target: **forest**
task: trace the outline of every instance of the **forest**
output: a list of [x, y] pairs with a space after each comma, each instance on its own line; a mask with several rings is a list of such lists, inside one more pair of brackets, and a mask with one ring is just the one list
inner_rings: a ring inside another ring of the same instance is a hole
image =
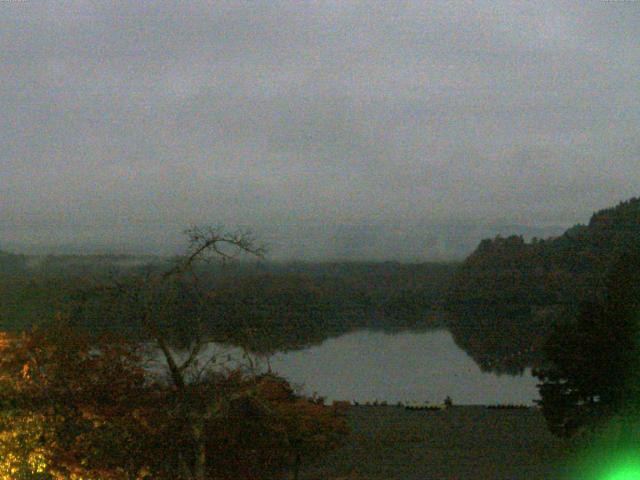
[[[582, 382], [580, 375], [591, 375], [587, 364], [581, 372], [566, 370], [567, 350], [585, 343], [565, 343], [576, 337], [595, 342], [587, 358], [600, 356], [599, 340], [618, 322], [630, 334], [636, 331], [626, 306], [634, 303], [625, 296], [640, 260], [623, 256], [640, 250], [640, 198], [594, 213], [587, 225], [576, 225], [557, 238], [525, 240], [519, 236], [483, 240], [464, 262], [400, 264], [396, 262], [270, 263], [251, 237], [201, 228], [189, 230], [190, 249], [186, 256], [172, 258], [105, 255], [33, 257], [4, 252], [0, 254], [0, 320], [3, 332], [0, 365], [3, 449], [0, 478], [185, 478], [267, 478], [291, 471], [295, 476], [303, 464], [339, 447], [349, 432], [339, 406], [326, 406], [322, 399], [302, 396], [283, 378], [248, 367], [211, 371], [207, 368], [220, 360], [213, 357], [201, 364], [200, 355], [208, 342], [240, 346], [248, 358], [307, 347], [361, 328], [394, 332], [448, 327], [457, 343], [485, 370], [513, 374], [532, 366], [543, 383], [541, 402], [550, 430], [560, 435], [571, 434], [590, 423], [593, 412], [616, 411], [627, 392], [625, 383], [608, 385], [601, 378], [594, 383], [606, 390], [585, 390], [583, 400], [576, 401], [562, 389], [566, 379]], [[150, 344], [162, 352], [169, 376], [151, 380], [142, 360]], [[121, 445], [136, 443], [135, 461], [124, 461]], [[248, 256], [241, 262], [218, 246], [225, 243]], [[593, 402], [594, 408], [585, 410], [582, 401]], [[214, 262], [198, 262], [207, 253]]]
[[640, 198], [632, 198], [617, 205], [594, 213], [587, 225], [576, 225], [558, 237], [527, 242], [519, 236], [483, 240], [476, 249], [462, 264], [453, 277], [447, 295], [448, 325], [460, 345], [485, 369], [517, 372], [527, 366], [536, 365], [543, 359], [542, 346], [549, 331], [563, 319], [573, 317], [578, 306], [584, 301], [601, 302], [606, 292], [606, 277], [620, 254], [640, 248]]
[[210, 355], [203, 359], [204, 348], [218, 336], [209, 320], [209, 290], [194, 271], [193, 265], [210, 254], [215, 258], [227, 258], [220, 245], [260, 258], [262, 250], [243, 234], [226, 233], [211, 229], [191, 229], [190, 253], [184, 258], [140, 275], [126, 274], [74, 279], [83, 286], [70, 286], [68, 274], [50, 277], [45, 289], [16, 270], [9, 276], [28, 292], [37, 291], [47, 299], [47, 288], [56, 295], [31, 314], [40, 321], [3, 332], [0, 341], [0, 479], [170, 479], [193, 480], [242, 478], [251, 479], [277, 478], [290, 471], [297, 479], [301, 465], [340, 445], [348, 430], [340, 405], [327, 406], [322, 399], [300, 395], [283, 377], [254, 368], [249, 352], [240, 359], [250, 362], [242, 365]]
[[[219, 340], [235, 341], [232, 333], [250, 329], [256, 331], [251, 349], [263, 352], [301, 348], [350, 331], [365, 328], [393, 332], [446, 326], [453, 332], [456, 340], [486, 370], [517, 372], [541, 360], [540, 347], [549, 329], [585, 299], [602, 299], [607, 271], [620, 252], [640, 246], [640, 199], [633, 198], [614, 207], [595, 212], [587, 225], [576, 225], [556, 238], [524, 240], [521, 236], [487, 238], [461, 263], [338, 262], [324, 263], [272, 263], [262, 260], [197, 265], [198, 274], [209, 293], [207, 320], [215, 325]], [[3, 252], [0, 256], [0, 323], [4, 330], [12, 331], [36, 324], [80, 295], [91, 296], [93, 308], [100, 308], [100, 285], [126, 282], [167, 267], [180, 259], [115, 255], [30, 257]]]
[[[197, 269], [199, 278], [209, 293], [207, 318], [216, 328], [222, 341], [231, 330], [238, 331], [239, 325], [258, 330], [262, 345], [252, 345], [257, 350], [301, 348], [350, 331], [365, 328], [392, 332], [407, 329], [421, 329], [442, 326], [443, 301], [449, 281], [456, 268], [456, 264], [432, 263], [413, 264], [356, 262], [352, 263], [261, 263], [248, 262], [199, 265]], [[141, 259], [118, 257], [46, 257], [39, 262], [37, 268], [29, 268], [27, 257], [5, 254], [7, 274], [2, 276], [0, 287], [0, 322], [4, 330], [13, 331], [34, 325], [57, 310], [74, 303], [78, 296], [91, 296], [91, 306], [98, 309], [106, 293], [100, 286], [129, 282], [142, 278], [151, 271], [169, 268], [177, 259], [154, 258], [148, 263], [137, 263]]]

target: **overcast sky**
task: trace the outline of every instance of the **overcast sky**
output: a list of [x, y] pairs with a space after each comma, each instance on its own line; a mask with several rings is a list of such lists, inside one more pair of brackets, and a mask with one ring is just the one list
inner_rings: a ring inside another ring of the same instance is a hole
[[27, 0], [0, 2], [0, 226], [13, 240], [40, 226], [89, 227], [96, 231], [128, 225], [143, 233], [164, 225], [181, 228], [197, 222], [236, 225], [356, 223], [507, 222], [541, 225], [586, 222], [591, 212], [640, 193], [640, 1], [554, 2], [447, 1], [329, 2], [68, 2]]

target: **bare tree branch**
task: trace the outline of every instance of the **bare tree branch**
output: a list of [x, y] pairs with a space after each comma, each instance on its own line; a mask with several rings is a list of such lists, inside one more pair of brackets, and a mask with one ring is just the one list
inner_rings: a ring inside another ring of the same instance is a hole
[[242, 254], [246, 254], [263, 259], [267, 252], [266, 246], [258, 244], [255, 236], [251, 231], [238, 229], [234, 232], [225, 231], [222, 227], [204, 226], [195, 226], [184, 231], [189, 238], [189, 247], [187, 256], [184, 260], [164, 274], [165, 278], [184, 273], [192, 268], [198, 260], [209, 260], [212, 256], [224, 260], [230, 260], [238, 258]]

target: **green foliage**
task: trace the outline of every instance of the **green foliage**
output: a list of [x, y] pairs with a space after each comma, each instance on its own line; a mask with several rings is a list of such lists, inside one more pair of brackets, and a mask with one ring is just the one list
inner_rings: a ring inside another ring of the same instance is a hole
[[0, 250], [0, 276], [15, 276], [24, 273], [26, 266], [26, 257], [22, 255], [17, 255]]
[[80, 283], [80, 279], [73, 280], [69, 279], [51, 278], [27, 275], [13, 277], [0, 275], [0, 331], [20, 331], [31, 327], [53, 317], [54, 313], [64, 308], [73, 298], [73, 292], [77, 286], [73, 283]]
[[604, 420], [616, 414], [636, 416], [640, 413], [640, 251], [635, 249], [621, 255], [610, 270], [606, 283], [607, 290], [603, 300], [599, 302], [584, 302], [579, 306], [575, 315], [557, 326], [550, 335], [545, 346], [546, 365], [535, 373], [541, 381], [540, 387], [541, 402], [550, 430], [560, 435], [570, 435], [585, 427]]
[[539, 363], [542, 343], [550, 328], [558, 322], [566, 308], [573, 308], [584, 300], [600, 302], [606, 291], [606, 274], [617, 257], [623, 252], [640, 248], [640, 198], [634, 198], [615, 207], [595, 213], [587, 226], [577, 225], [556, 238], [526, 242], [519, 236], [482, 241], [476, 250], [468, 257], [454, 276], [447, 298], [447, 308], [451, 315], [449, 323], [455, 339], [483, 368], [495, 370], [521, 368]]
[[280, 350], [304, 346], [322, 340], [335, 331], [335, 327], [328, 324], [333, 313], [330, 298], [307, 276], [294, 274], [278, 275], [264, 274], [237, 279], [213, 290], [209, 295], [210, 317], [215, 326], [216, 339], [242, 346], [251, 351], [270, 353]]
[[[441, 308], [447, 284], [456, 268], [455, 264], [340, 263], [314, 264], [251, 264], [239, 262], [221, 266], [214, 264], [197, 266], [197, 273], [203, 287], [199, 290], [185, 280], [166, 282], [152, 294], [145, 284], [149, 273], [161, 271], [161, 265], [125, 270], [111, 274], [81, 275], [81, 271], [68, 266], [47, 274], [34, 273], [14, 278], [0, 277], [0, 327], [6, 331], [19, 331], [41, 323], [58, 311], [65, 311], [93, 333], [112, 331], [143, 340], [141, 311], [150, 306], [156, 322], [171, 335], [173, 345], [188, 345], [196, 328], [205, 328], [214, 340], [242, 344], [257, 352], [302, 348], [359, 328], [366, 328], [393, 332], [405, 329], [425, 329], [435, 326], [433, 318]], [[250, 338], [240, 334], [252, 333]]]

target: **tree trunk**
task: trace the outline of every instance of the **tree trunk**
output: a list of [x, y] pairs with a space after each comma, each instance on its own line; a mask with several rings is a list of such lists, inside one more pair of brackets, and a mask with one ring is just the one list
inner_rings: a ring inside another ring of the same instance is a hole
[[169, 347], [165, 341], [163, 337], [157, 337], [157, 343], [163, 354], [167, 363], [172, 380], [177, 389], [182, 393], [185, 389], [185, 382], [182, 373], [177, 365]]
[[300, 453], [296, 453], [295, 459], [294, 461], [293, 476], [293, 480], [299, 480], [299, 477], [301, 465], [301, 457]]
[[192, 427], [192, 431], [194, 446], [194, 480], [206, 480], [206, 439], [204, 433], [204, 419], [202, 418], [195, 419]]
[[180, 473], [181, 477], [180, 478], [184, 480], [191, 480], [192, 478], [192, 473], [182, 453], [178, 453], [179, 457], [179, 466], [178, 466]]

